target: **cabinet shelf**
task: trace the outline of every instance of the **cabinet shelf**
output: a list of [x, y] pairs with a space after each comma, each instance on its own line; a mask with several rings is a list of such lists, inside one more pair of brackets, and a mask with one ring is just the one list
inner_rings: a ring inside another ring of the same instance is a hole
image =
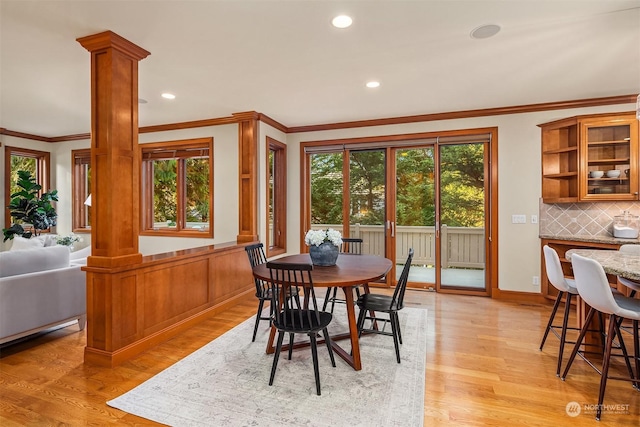
[[588, 178], [589, 181], [605, 182], [618, 181], [627, 181], [630, 179], [627, 177], [619, 177], [615, 178]]
[[547, 174], [543, 175], [543, 178], [556, 179], [569, 179], [575, 177], [577, 177], [577, 172], [562, 172], [564, 173]]
[[628, 138], [624, 140], [603, 141], [591, 141], [586, 144], [589, 146], [618, 145], [622, 145], [629, 144], [629, 140]]
[[631, 158], [627, 157], [625, 158], [619, 158], [597, 159], [589, 159], [588, 161], [588, 165], [612, 164], [629, 164]]
[[566, 147], [544, 151], [543, 154], [547, 155], [554, 154], [564, 153], [569, 152], [573, 152], [573, 151], [577, 152], [578, 148], [575, 146], [571, 146], [573, 147]]

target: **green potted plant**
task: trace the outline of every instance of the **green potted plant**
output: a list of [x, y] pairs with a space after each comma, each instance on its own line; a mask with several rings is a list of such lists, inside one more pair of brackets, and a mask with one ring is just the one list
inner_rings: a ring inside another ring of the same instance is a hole
[[[20, 190], [10, 195], [10, 201], [8, 208], [13, 219], [14, 223], [8, 228], [3, 229], [4, 241], [12, 239], [17, 235], [21, 236], [25, 238], [30, 238], [34, 235], [39, 235], [41, 231], [56, 225], [57, 221], [57, 214], [52, 204], [53, 201], [58, 201], [57, 190], [54, 190], [40, 194], [42, 187], [36, 181], [29, 171], [20, 170], [18, 173], [18, 180], [16, 184]], [[26, 231], [22, 224], [30, 224], [33, 231]]]

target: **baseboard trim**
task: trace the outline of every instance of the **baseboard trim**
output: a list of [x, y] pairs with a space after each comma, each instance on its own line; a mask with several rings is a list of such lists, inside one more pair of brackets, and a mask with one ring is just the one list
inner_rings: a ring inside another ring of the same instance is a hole
[[518, 291], [502, 290], [496, 288], [492, 289], [491, 298], [508, 301], [521, 302], [544, 304], [548, 304], [549, 300], [544, 297], [541, 293], [533, 293]]

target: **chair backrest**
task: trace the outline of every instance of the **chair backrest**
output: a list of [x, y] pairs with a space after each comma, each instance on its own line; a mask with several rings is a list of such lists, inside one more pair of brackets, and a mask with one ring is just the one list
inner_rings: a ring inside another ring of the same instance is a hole
[[[266, 263], [270, 273], [271, 303], [273, 307], [281, 307], [281, 309], [274, 309], [273, 314], [276, 327], [286, 329], [294, 325], [298, 327], [302, 325], [314, 326], [320, 324], [320, 317], [311, 275], [313, 268], [312, 264], [281, 263], [276, 261]], [[305, 295], [305, 304], [309, 307], [303, 311], [294, 305], [294, 299], [287, 297], [291, 295]]]
[[[262, 243], [257, 243], [250, 245], [246, 246], [245, 248], [250, 264], [252, 268], [258, 265], [263, 264], [267, 262], [265, 253], [264, 248]], [[260, 298], [266, 295], [268, 288], [268, 284], [261, 280], [254, 277], [255, 284], [256, 288], [256, 296]]]
[[392, 307], [395, 306], [399, 310], [403, 308], [403, 303], [410, 269], [413, 256], [414, 256], [414, 251], [411, 247], [409, 250], [408, 257], [405, 263], [392, 298]]
[[363, 239], [359, 238], [342, 238], [341, 253], [362, 254], [362, 249]]
[[625, 244], [620, 246], [619, 251], [624, 253], [636, 255], [640, 255], [640, 244]]
[[570, 288], [565, 279], [565, 277], [558, 254], [555, 250], [547, 245], [544, 245], [543, 250], [545, 261], [545, 266], [547, 277], [550, 283], [557, 289], [564, 292], [569, 292]]
[[573, 254], [571, 257], [576, 286], [580, 297], [589, 305], [599, 311], [606, 314], [616, 313], [619, 307], [615, 300], [609, 283], [603, 268], [598, 262], [592, 259]]
[[244, 248], [248, 256], [250, 264], [252, 268], [258, 265], [263, 264], [267, 262], [265, 253], [263, 243], [258, 243], [249, 245]]

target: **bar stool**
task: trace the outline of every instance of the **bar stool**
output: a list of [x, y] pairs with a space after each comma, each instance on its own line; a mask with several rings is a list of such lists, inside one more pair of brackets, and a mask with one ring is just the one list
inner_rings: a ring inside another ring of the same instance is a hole
[[[540, 345], [540, 350], [542, 350], [548, 335], [551, 330], [560, 340], [557, 365], [556, 376], [560, 375], [562, 361], [564, 349], [566, 343], [566, 335], [567, 329], [575, 330], [579, 330], [579, 328], [568, 327], [568, 322], [572, 297], [578, 294], [574, 280], [565, 277], [562, 268], [559, 257], [556, 251], [547, 245], [543, 247], [545, 262], [545, 267], [548, 280], [558, 291], [558, 293]], [[566, 298], [562, 325], [554, 325], [553, 323], [558, 309], [565, 294]], [[558, 336], [557, 329], [562, 330]]]
[[[571, 258], [577, 288], [580, 296], [591, 308], [561, 378], [564, 381], [573, 362], [580, 349], [589, 324], [596, 311], [609, 315], [609, 323], [602, 366], [600, 371], [601, 377], [598, 401], [596, 412], [596, 420], [600, 420], [607, 379], [614, 379], [632, 381], [636, 389], [640, 384], [640, 341], [638, 335], [638, 323], [640, 319], [640, 300], [638, 300], [620, 295], [614, 295], [606, 277], [604, 270], [600, 264], [594, 260], [574, 254]], [[620, 348], [623, 353], [630, 378], [622, 377], [609, 377], [610, 359], [612, 355], [613, 341], [616, 334], [619, 338]], [[619, 319], [629, 319], [633, 321], [634, 355], [636, 375], [631, 367], [624, 343], [620, 334]], [[589, 362], [592, 367], [597, 368]]]

